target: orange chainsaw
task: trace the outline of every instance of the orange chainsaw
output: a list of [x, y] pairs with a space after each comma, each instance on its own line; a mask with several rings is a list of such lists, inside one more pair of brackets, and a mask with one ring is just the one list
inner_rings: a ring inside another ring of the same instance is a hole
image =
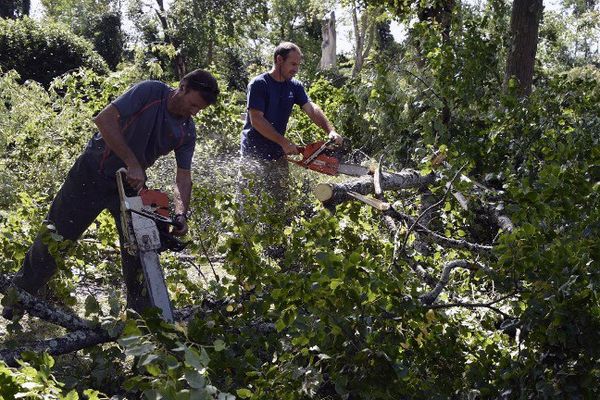
[[120, 203], [122, 229], [125, 242], [122, 244], [129, 254], [138, 258], [142, 266], [149, 297], [152, 305], [159, 308], [163, 319], [172, 323], [174, 319], [168, 291], [159, 259], [159, 253], [165, 250], [180, 251], [184, 249], [187, 244], [180, 241], [169, 232], [169, 225], [181, 227], [179, 223], [170, 217], [169, 208], [169, 198], [167, 194], [161, 191], [144, 188], [137, 192], [125, 186], [124, 182], [127, 170], [121, 167], [116, 173], [116, 179]]
[[314, 171], [334, 176], [341, 174], [360, 177], [372, 173], [368, 167], [357, 165], [340, 163], [340, 159], [344, 155], [344, 151], [340, 146], [336, 146], [334, 140], [331, 139], [327, 141], [319, 141], [303, 146], [298, 146], [299, 153], [303, 158], [299, 160], [291, 156], [287, 156], [287, 160], [300, 166]]

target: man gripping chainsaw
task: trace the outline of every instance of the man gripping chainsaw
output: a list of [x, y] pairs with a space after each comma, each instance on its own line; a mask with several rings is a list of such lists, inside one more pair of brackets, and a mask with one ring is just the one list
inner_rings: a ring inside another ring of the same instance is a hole
[[[183, 235], [187, 232], [186, 214], [189, 205], [192, 184], [190, 171], [196, 136], [194, 124], [191, 117], [203, 109], [216, 102], [219, 91], [215, 78], [208, 72], [196, 69], [182, 79], [176, 90], [159, 81], [145, 81], [138, 83], [110, 104], [93, 119], [99, 130], [91, 139], [69, 172], [65, 181], [53, 201], [46, 219], [56, 234], [40, 233], [26, 254], [23, 264], [13, 280], [13, 284], [34, 295], [50, 280], [57, 267], [53, 256], [49, 251], [49, 240], [65, 240], [76, 241], [103, 210], [108, 209], [115, 218], [121, 244], [127, 242], [122, 227], [121, 203], [115, 177], [116, 171], [122, 168], [127, 170], [125, 178], [129, 185], [138, 192], [143, 186], [146, 178], [145, 171], [161, 156], [174, 151], [177, 164], [175, 199], [176, 220], [180, 227], [171, 231], [175, 235]], [[153, 305], [141, 275], [143, 270], [139, 254], [131, 254], [123, 245], [121, 251], [123, 275], [127, 289], [127, 306], [139, 312]], [[2, 315], [10, 320], [19, 317], [21, 312], [19, 304], [5, 305]]]

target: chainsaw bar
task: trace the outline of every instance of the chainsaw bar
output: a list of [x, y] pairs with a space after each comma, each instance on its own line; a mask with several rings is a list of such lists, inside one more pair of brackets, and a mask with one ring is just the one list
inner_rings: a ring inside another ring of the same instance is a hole
[[140, 251], [139, 256], [143, 268], [144, 276], [146, 281], [150, 299], [154, 307], [158, 307], [161, 311], [163, 319], [168, 322], [172, 323], [174, 320], [171, 304], [162, 269], [160, 266], [159, 258], [156, 251]]
[[298, 148], [303, 159], [298, 160], [288, 156], [287, 160], [305, 168], [328, 175], [336, 176], [342, 174], [351, 176], [360, 177], [371, 173], [370, 169], [359, 165], [347, 164], [341, 164], [340, 160], [344, 154], [344, 150], [340, 148], [332, 148], [333, 141], [331, 140], [326, 142], [320, 141]]

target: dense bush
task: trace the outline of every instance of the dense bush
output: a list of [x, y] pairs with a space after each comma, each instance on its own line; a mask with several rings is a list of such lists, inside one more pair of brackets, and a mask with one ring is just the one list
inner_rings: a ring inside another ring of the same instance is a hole
[[20, 74], [22, 81], [32, 79], [46, 86], [56, 77], [68, 71], [82, 67], [86, 67], [101, 73], [107, 72], [108, 68], [104, 60], [93, 49], [91, 44], [84, 39], [75, 35], [62, 25], [50, 23], [44, 25], [28, 18], [16, 20], [0, 20], [0, 68], [5, 72], [14, 69]]

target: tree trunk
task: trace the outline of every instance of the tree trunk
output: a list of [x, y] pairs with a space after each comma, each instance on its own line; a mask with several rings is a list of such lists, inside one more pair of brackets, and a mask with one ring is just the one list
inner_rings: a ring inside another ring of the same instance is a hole
[[375, 23], [373, 18], [369, 15], [369, 9], [364, 10], [360, 16], [360, 23], [359, 20], [357, 8], [356, 6], [352, 8], [352, 17], [355, 41], [355, 56], [354, 65], [352, 71], [352, 76], [355, 77], [361, 71], [364, 64], [364, 61], [369, 54], [374, 40]]
[[329, 16], [324, 18], [322, 21], [322, 30], [321, 59], [319, 63], [319, 69], [321, 70], [336, 69], [336, 24], [335, 13], [332, 11]]
[[511, 18], [511, 43], [508, 54], [504, 84], [504, 91], [508, 90], [511, 78], [515, 79], [517, 86], [517, 93], [522, 97], [526, 97], [531, 93], [533, 78], [535, 59], [537, 47], [539, 26], [543, 10], [543, 0], [514, 0]]

